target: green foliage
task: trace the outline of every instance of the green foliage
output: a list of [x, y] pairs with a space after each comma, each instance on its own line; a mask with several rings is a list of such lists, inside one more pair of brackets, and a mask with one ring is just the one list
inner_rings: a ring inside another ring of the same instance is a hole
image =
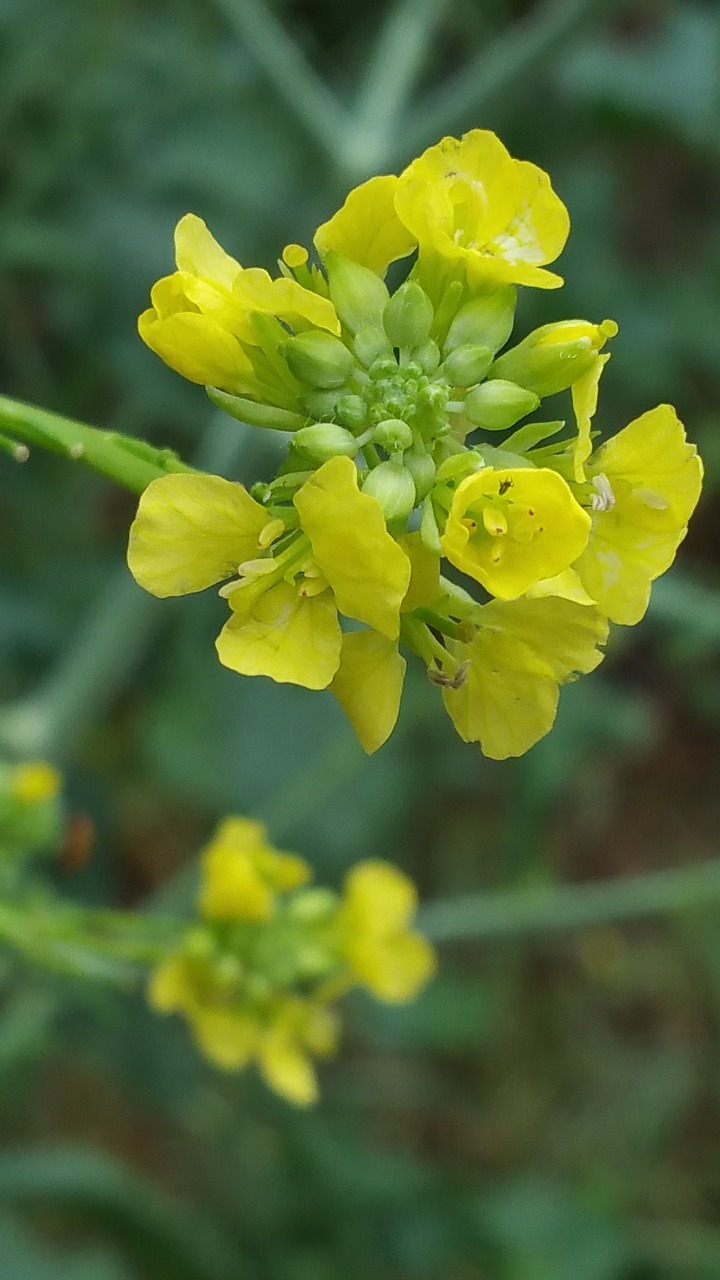
[[[192, 208], [242, 262], [271, 266], [286, 241], [305, 242], [356, 180], [395, 168], [450, 129], [496, 127], [513, 154], [543, 164], [573, 215], [563, 292], [520, 298], [524, 329], [572, 314], [620, 322], [597, 425], [613, 432], [651, 403], [673, 401], [707, 459], [708, 493], [676, 570], [657, 587], [646, 623], [617, 637], [605, 667], [565, 693], [555, 732], [522, 760], [495, 765], [458, 741], [418, 673], [408, 680], [400, 726], [379, 757], [367, 761], [330, 696], [240, 679], [215, 663], [211, 645], [224, 609], [209, 596], [160, 607], [129, 585], [121, 562], [133, 502], [100, 479], [35, 450], [22, 467], [0, 456], [0, 739], [23, 753], [49, 752], [68, 769], [70, 810], [92, 815], [98, 832], [89, 865], [75, 871], [71, 851], [53, 874], [59, 891], [81, 902], [181, 911], [193, 890], [193, 858], [220, 813], [247, 812], [268, 822], [272, 838], [302, 852], [331, 883], [358, 857], [394, 857], [416, 877], [426, 899], [499, 892], [516, 903], [557, 883], [635, 876], [718, 857], [720, 542], [717, 519], [720, 289], [719, 8], [713, 1], [557, 0], [293, 5], [286, 0], [0, 0], [0, 379], [4, 393], [198, 457], [228, 475], [272, 474], [273, 432], [246, 434], [150, 355], [134, 332], [150, 283], [170, 269], [172, 226]], [[0, 1251], [6, 1280], [336, 1280], [707, 1280], [720, 1274], [718, 1215], [720, 952], [718, 907], [677, 919], [674, 890], [659, 922], [588, 918], [529, 935], [525, 927], [444, 946], [442, 974], [414, 1006], [395, 1011], [353, 1002], [340, 1060], [324, 1069], [324, 1104], [299, 1116], [249, 1077], [221, 1078], [200, 1061], [180, 1025], [150, 1016], [136, 988], [120, 993], [70, 977], [43, 978], [7, 960], [0, 974]]]

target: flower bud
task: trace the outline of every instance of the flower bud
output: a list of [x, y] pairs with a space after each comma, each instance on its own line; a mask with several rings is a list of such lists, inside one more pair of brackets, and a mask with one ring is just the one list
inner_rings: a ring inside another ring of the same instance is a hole
[[339, 455], [353, 458], [359, 450], [356, 438], [343, 427], [331, 422], [316, 422], [297, 431], [293, 437], [293, 443], [300, 452], [316, 461], [323, 462]]
[[463, 306], [452, 321], [444, 345], [445, 354], [467, 344], [489, 347], [493, 352], [499, 350], [509, 338], [513, 326], [516, 302], [516, 289], [511, 286], [506, 286], [491, 293], [474, 298]]
[[380, 355], [372, 364], [369, 369], [369, 375], [372, 381], [378, 382], [391, 377], [398, 373], [398, 364], [394, 357], [391, 353], [390, 355]]
[[382, 328], [369, 325], [358, 331], [354, 339], [353, 348], [357, 359], [364, 368], [369, 370], [378, 358], [392, 358], [392, 351], [387, 336]]
[[469, 387], [477, 383], [484, 377], [493, 361], [494, 352], [488, 346], [480, 346], [468, 343], [458, 347], [446, 357], [443, 368], [445, 376], [452, 386]]
[[511, 382], [499, 379], [491, 382], [486, 382], [470, 391], [465, 400], [465, 413], [472, 423], [488, 430], [506, 430], [527, 414], [537, 408], [540, 402], [539, 397], [526, 389]]
[[373, 436], [373, 441], [390, 453], [409, 449], [413, 441], [412, 429], [402, 419], [396, 418], [383, 419], [374, 429]]
[[363, 397], [349, 393], [343, 395], [338, 399], [336, 409], [336, 417], [346, 426], [352, 428], [359, 428], [365, 425], [368, 419], [368, 406]]
[[363, 491], [376, 499], [379, 503], [388, 522], [404, 520], [414, 508], [416, 501], [415, 485], [411, 474], [402, 464], [386, 460], [370, 471], [363, 485]]
[[388, 290], [382, 279], [371, 270], [336, 253], [328, 253], [325, 257], [325, 266], [328, 276], [330, 298], [343, 325], [354, 334], [369, 325], [380, 327], [382, 321], [382, 315], [389, 298]]
[[334, 419], [337, 405], [342, 393], [337, 390], [328, 390], [308, 393], [300, 398], [300, 403], [305, 413], [316, 420], [327, 421]]
[[440, 352], [436, 342], [429, 338], [412, 352], [413, 361], [417, 363], [425, 374], [429, 375], [435, 372], [440, 363]]
[[422, 288], [415, 281], [406, 281], [395, 293], [386, 305], [383, 318], [384, 328], [392, 347], [403, 349], [412, 349], [419, 346], [428, 339], [433, 320], [434, 312], [432, 303]]
[[605, 320], [599, 326], [579, 319], [545, 325], [532, 332], [520, 343], [495, 361], [488, 374], [489, 379], [499, 378], [516, 382], [542, 397], [550, 395], [568, 388], [590, 369], [598, 352], [609, 338], [615, 336], [618, 326], [613, 320]]
[[261, 403], [244, 397], [240, 397], [208, 385], [206, 392], [212, 403], [234, 418], [249, 425], [284, 431], [293, 431], [302, 425], [303, 419], [302, 415], [280, 407]]
[[412, 476], [415, 486], [417, 502], [421, 502], [432, 489], [435, 481], [436, 473], [435, 463], [429, 453], [421, 450], [411, 449], [403, 455], [403, 464]]
[[292, 338], [283, 345], [282, 352], [292, 373], [301, 380], [321, 389], [337, 388], [344, 384], [354, 365], [352, 353], [338, 338], [327, 332], [319, 330], [308, 330]]

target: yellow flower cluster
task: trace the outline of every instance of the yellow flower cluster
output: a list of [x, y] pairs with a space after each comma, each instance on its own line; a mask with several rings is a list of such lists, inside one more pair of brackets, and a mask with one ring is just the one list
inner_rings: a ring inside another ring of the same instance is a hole
[[[592, 422], [615, 321], [568, 320], [542, 326], [510, 347], [518, 285], [555, 289], [563, 280], [546, 268], [562, 251], [570, 227], [567, 212], [542, 169], [512, 157], [493, 133], [477, 130], [430, 148], [399, 176], [376, 176], [357, 188], [315, 234], [316, 266], [303, 246], [286, 246], [276, 278], [230, 259], [195, 215], [184, 216], [176, 231], [177, 272], [157, 283], [139, 329], [146, 343], [180, 374], [207, 387], [212, 400], [241, 421], [288, 432], [289, 450], [276, 478], [251, 490], [213, 475], [171, 474], [154, 481], [142, 496], [130, 538], [129, 565], [138, 583], [158, 596], [182, 595], [220, 582], [231, 613], [216, 642], [220, 661], [237, 672], [334, 691], [368, 752], [385, 742], [397, 718], [405, 669], [404, 649], [421, 656], [460, 735], [496, 759], [522, 754], [552, 727], [560, 685], [600, 663], [609, 621], [632, 625], [646, 612], [652, 581], [670, 566], [701, 491], [702, 465], [673, 409], [665, 404], [647, 412], [594, 451]], [[573, 425], [536, 416], [544, 398], [570, 392]], [[413, 256], [407, 278], [391, 295], [384, 280], [389, 263]]]
[[235, 1072], [255, 1061], [267, 1084], [291, 1102], [304, 1107], [316, 1101], [318, 1090], [313, 1058], [331, 1055], [338, 1041], [339, 1019], [333, 1005], [337, 997], [358, 984], [382, 1002], [404, 1002], [413, 998], [433, 973], [436, 959], [429, 943], [409, 926], [418, 904], [414, 887], [402, 872], [382, 861], [366, 861], [356, 866], [347, 877], [342, 897], [326, 889], [310, 887], [311, 869], [301, 858], [272, 848], [261, 823], [234, 816], [223, 821], [203, 856], [199, 910], [203, 922], [189, 931], [181, 950], [166, 960], [152, 975], [148, 993], [151, 1006], [161, 1013], [179, 1012], [188, 1020], [199, 1048], [216, 1067]]

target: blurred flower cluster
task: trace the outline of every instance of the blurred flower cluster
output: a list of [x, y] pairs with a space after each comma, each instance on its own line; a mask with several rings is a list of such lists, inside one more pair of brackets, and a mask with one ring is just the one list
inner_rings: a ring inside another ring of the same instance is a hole
[[[146, 343], [181, 375], [206, 386], [212, 400], [240, 421], [288, 433], [288, 452], [274, 480], [248, 489], [217, 476], [193, 473], [164, 475], [145, 489], [131, 533], [128, 563], [138, 583], [157, 596], [181, 595], [220, 583], [231, 613], [216, 643], [221, 662], [237, 672], [334, 692], [369, 753], [386, 741], [397, 719], [408, 650], [423, 660], [460, 735], [496, 759], [523, 754], [554, 722], [560, 684], [599, 665], [609, 621], [629, 626], [644, 616], [653, 580], [670, 566], [699, 496], [703, 468], [671, 406], [652, 408], [595, 450], [592, 421], [615, 322], [572, 319], [542, 326], [510, 346], [518, 287], [557, 288], [563, 281], [546, 267], [561, 253], [570, 228], [567, 212], [542, 169], [511, 157], [494, 133], [478, 130], [431, 147], [401, 174], [375, 177], [356, 188], [313, 238], [319, 266], [299, 244], [284, 248], [277, 278], [230, 258], [195, 215], [184, 216], [176, 230], [177, 271], [157, 283], [138, 327]], [[542, 416], [542, 400], [569, 391], [573, 421]], [[407, 262], [406, 278], [392, 294], [384, 281], [389, 266], [401, 258]]]
[[201, 922], [190, 928], [176, 951], [155, 970], [149, 988], [149, 1001], [158, 1012], [180, 1012], [187, 1018], [200, 1049], [218, 1067], [234, 1072], [255, 1061], [267, 1084], [294, 1104], [308, 1105], [318, 1097], [313, 1057], [331, 1055], [337, 1044], [340, 1023], [333, 1002], [358, 984], [382, 1002], [401, 1003], [414, 997], [435, 969], [435, 956], [429, 943], [409, 927], [417, 904], [414, 886], [401, 871], [382, 861], [362, 861], [348, 875], [342, 896], [310, 885], [311, 869], [301, 858], [272, 848], [261, 823], [238, 817], [225, 818], [203, 856], [199, 908]]

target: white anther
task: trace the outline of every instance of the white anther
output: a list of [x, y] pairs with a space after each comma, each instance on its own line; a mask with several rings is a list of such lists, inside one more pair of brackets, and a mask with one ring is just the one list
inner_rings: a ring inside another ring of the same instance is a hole
[[603, 512], [611, 510], [615, 504], [615, 496], [611, 485], [607, 476], [603, 473], [599, 473], [593, 480], [593, 486], [596, 491], [591, 497], [591, 510], [598, 512]]

